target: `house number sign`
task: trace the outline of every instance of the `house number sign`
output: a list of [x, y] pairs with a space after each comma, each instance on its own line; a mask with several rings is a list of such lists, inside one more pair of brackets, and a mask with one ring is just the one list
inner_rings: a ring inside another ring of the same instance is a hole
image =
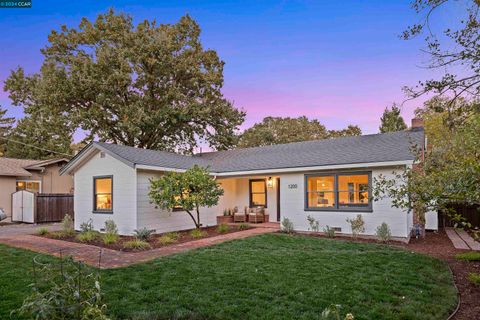
[[288, 184], [288, 188], [291, 189], [297, 189], [298, 185], [297, 187], [297, 184]]

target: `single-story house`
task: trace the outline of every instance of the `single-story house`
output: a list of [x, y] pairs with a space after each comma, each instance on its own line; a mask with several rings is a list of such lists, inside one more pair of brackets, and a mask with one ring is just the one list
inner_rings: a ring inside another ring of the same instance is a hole
[[194, 226], [188, 214], [158, 209], [151, 203], [148, 195], [150, 178], [158, 177], [168, 171], [182, 172], [195, 165], [206, 167], [219, 182], [225, 191], [216, 207], [201, 209], [201, 218], [203, 225], [216, 225], [216, 215], [221, 215], [225, 208], [237, 208], [264, 206], [268, 212], [270, 221], [280, 221], [287, 217], [297, 230], [308, 230], [307, 216], [312, 216], [319, 221], [321, 228], [327, 225], [342, 233], [351, 233], [351, 228], [345, 219], [361, 214], [365, 222], [365, 234], [373, 235], [380, 224], [385, 221], [390, 227], [394, 237], [408, 238], [413, 225], [413, 214], [393, 207], [390, 199], [371, 201], [372, 180], [380, 174], [391, 177], [393, 171], [400, 171], [413, 165], [415, 157], [411, 150], [412, 144], [424, 146], [424, 128], [415, 128], [405, 131], [267, 146], [196, 154], [191, 156], [99, 142], [91, 143], [78, 153], [62, 170], [62, 174], [74, 174], [75, 191], [74, 196], [75, 227], [91, 219], [95, 229], [102, 229], [105, 221], [110, 218], [115, 221], [121, 234], [130, 234], [136, 229], [144, 227], [162, 232], [190, 229]]
[[12, 194], [17, 191], [24, 190], [30, 191], [36, 193], [73, 193], [73, 180], [71, 176], [61, 176], [59, 172], [62, 166], [66, 164], [69, 160], [61, 158], [45, 160], [34, 160], [0, 157], [0, 207], [6, 213], [7, 217], [11, 217], [12, 213]]

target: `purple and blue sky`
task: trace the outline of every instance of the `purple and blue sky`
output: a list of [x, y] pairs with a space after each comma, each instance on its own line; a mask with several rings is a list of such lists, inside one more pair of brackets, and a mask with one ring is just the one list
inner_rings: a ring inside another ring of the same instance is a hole
[[[1, 87], [12, 69], [22, 65], [29, 73], [37, 72], [42, 62], [40, 49], [46, 45], [49, 32], [63, 24], [76, 27], [82, 17], [95, 18], [97, 14], [111, 7], [131, 14], [136, 22], [146, 19], [155, 19], [161, 23], [173, 23], [188, 12], [201, 26], [203, 47], [214, 49], [225, 62], [225, 84], [222, 93], [238, 107], [247, 110], [247, 118], [242, 128], [247, 128], [267, 116], [305, 116], [318, 119], [330, 129], [338, 129], [350, 124], [358, 124], [366, 134], [378, 132], [379, 118], [384, 108], [395, 102], [400, 103], [406, 100], [401, 88], [406, 85], [415, 85], [418, 81], [434, 76], [434, 71], [419, 67], [429, 59], [420, 52], [424, 44], [422, 40], [404, 41], [397, 36], [409, 25], [418, 21], [418, 17], [410, 7], [410, 0], [330, 1], [173, 1], [47, 1], [33, 0], [33, 9], [0, 9], [0, 75]], [[451, 7], [436, 14], [435, 20], [439, 27], [453, 23], [461, 13], [460, 8]], [[0, 104], [8, 109], [11, 116], [22, 117], [22, 109], [10, 105], [7, 92], [0, 91]], [[422, 100], [406, 102], [401, 109], [407, 124], [412, 117], [414, 109], [422, 104]]]

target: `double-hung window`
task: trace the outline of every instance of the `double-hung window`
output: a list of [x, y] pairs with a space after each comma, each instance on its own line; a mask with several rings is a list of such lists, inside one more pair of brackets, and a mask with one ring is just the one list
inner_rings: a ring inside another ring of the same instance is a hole
[[316, 210], [371, 211], [371, 201], [370, 197], [371, 183], [371, 172], [356, 172], [354, 173], [340, 173], [314, 174], [305, 176], [305, 187], [306, 192], [305, 199], [305, 210]]
[[113, 210], [113, 176], [103, 176], [101, 177], [94, 177], [94, 206], [93, 210], [96, 212], [104, 212], [111, 213]]
[[249, 181], [250, 199], [250, 206], [251, 208], [256, 207], [267, 207], [267, 196], [266, 181], [263, 179], [254, 179]]

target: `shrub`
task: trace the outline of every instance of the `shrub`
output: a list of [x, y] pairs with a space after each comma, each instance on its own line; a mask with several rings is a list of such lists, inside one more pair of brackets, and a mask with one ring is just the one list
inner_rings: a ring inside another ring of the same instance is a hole
[[309, 230], [313, 231], [314, 232], [319, 232], [319, 221], [317, 220], [313, 217], [309, 215], [307, 216], [307, 220], [309, 224]]
[[326, 225], [326, 226], [323, 230], [325, 234], [328, 238], [334, 238], [335, 236], [335, 229], [330, 227], [331, 226]]
[[454, 257], [459, 260], [474, 261], [480, 261], [480, 252], [470, 251], [472, 252], [467, 252], [458, 254]]
[[217, 230], [217, 232], [223, 234], [223, 233], [227, 233], [230, 229], [230, 228], [227, 224], [221, 223], [223, 224], [218, 225]]
[[102, 238], [105, 245], [117, 243], [119, 239], [118, 231], [117, 227], [115, 223], [112, 219], [107, 219], [105, 222], [105, 233]]
[[191, 236], [195, 239], [197, 239], [205, 237], [207, 234], [206, 232], [201, 230], [202, 229], [193, 229], [190, 233]]
[[281, 230], [286, 233], [289, 234], [293, 233], [294, 229], [294, 225], [293, 224], [288, 218], [284, 218], [281, 223]]
[[238, 226], [238, 230], [246, 230], [250, 228], [248, 224], [244, 223], [242, 223]]
[[18, 309], [12, 312], [11, 318], [62, 320], [67, 319], [82, 319], [109, 320], [106, 316], [106, 305], [102, 303], [102, 295], [99, 276], [92, 273], [86, 273], [85, 270], [91, 270], [84, 267], [82, 263], [76, 262], [69, 258], [60, 260], [60, 266], [49, 264], [43, 265], [38, 265], [34, 262], [36, 267], [33, 275], [35, 280], [30, 286], [32, 290], [31, 294], [24, 300], [22, 306]]
[[81, 233], [82, 232], [94, 231], [93, 230], [93, 223], [92, 219], [90, 219], [86, 222], [82, 222], [80, 226]]
[[162, 245], [166, 245], [175, 243], [176, 241], [177, 243], [177, 238], [176, 238], [171, 235], [167, 233], [167, 234], [162, 235], [158, 240], [158, 243]]
[[478, 286], [480, 286], [480, 274], [478, 273], [469, 273], [468, 277], [469, 281]]
[[131, 240], [124, 243], [124, 248], [128, 249], [139, 250], [146, 250], [151, 248], [150, 244], [148, 242], [144, 241], [141, 240], [137, 238], [138, 239]]
[[64, 238], [65, 236], [63, 232], [64, 231], [56, 231], [58, 232], [53, 232], [49, 235], [51, 238], [58, 239]]
[[62, 226], [62, 231], [61, 231], [64, 236], [72, 236], [75, 234], [74, 223], [72, 217], [68, 214], [66, 214], [62, 220], [61, 224]]
[[119, 235], [118, 234], [110, 233], [105, 233], [102, 237], [103, 243], [106, 245], [113, 244], [117, 243], [119, 239]]
[[143, 228], [134, 230], [134, 237], [142, 241], [148, 241], [153, 233], [157, 230], [153, 229], [148, 229], [145, 227]]
[[105, 222], [105, 233], [110, 234], [118, 234], [118, 230], [117, 226], [113, 220], [111, 219], [107, 219]]
[[177, 241], [178, 240], [181, 238], [181, 234], [177, 232], [170, 232], [165, 234], [167, 235], [171, 238]]
[[356, 218], [355, 219], [351, 219], [347, 218], [346, 221], [351, 224], [352, 236], [355, 238], [357, 238], [359, 234], [365, 232], [365, 226], [364, 228], [365, 223], [363, 219], [361, 214], [358, 214]]
[[391, 231], [387, 223], [383, 222], [380, 226], [377, 227], [376, 231], [376, 235], [379, 241], [383, 243], [388, 243], [391, 239]]
[[88, 231], [86, 231], [82, 232], [76, 236], [77, 240], [81, 242], [91, 242], [97, 239], [99, 235], [98, 231], [90, 230]]
[[39, 228], [37, 231], [37, 234], [40, 235], [48, 235], [50, 233], [48, 228], [44, 227], [41, 227], [43, 228]]

